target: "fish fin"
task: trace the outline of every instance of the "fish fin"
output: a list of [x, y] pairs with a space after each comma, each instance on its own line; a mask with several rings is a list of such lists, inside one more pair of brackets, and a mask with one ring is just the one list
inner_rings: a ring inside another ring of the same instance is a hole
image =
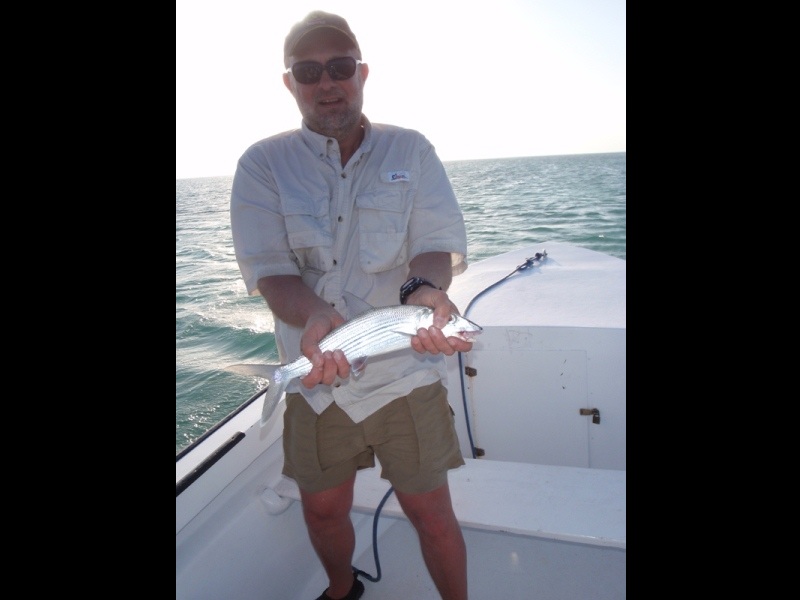
[[282, 365], [278, 364], [235, 364], [225, 367], [225, 370], [234, 373], [247, 376], [254, 376], [272, 380], [275, 372]]
[[248, 376], [254, 376], [264, 378], [269, 380], [269, 385], [264, 397], [261, 420], [261, 426], [266, 424], [274, 412], [282, 396], [288, 382], [282, 379], [280, 368], [285, 365], [277, 364], [234, 364], [225, 368], [226, 371]]
[[358, 358], [350, 363], [351, 370], [350, 374], [353, 379], [358, 380], [363, 373], [367, 363], [368, 357], [364, 356]]
[[270, 379], [268, 388], [265, 394], [260, 423], [263, 427], [268, 422], [279, 402], [282, 396], [288, 382], [282, 378], [282, 371], [276, 370], [272, 379]]
[[342, 295], [345, 301], [349, 315], [349, 318], [354, 318], [374, 308], [373, 306], [364, 300], [345, 290]]

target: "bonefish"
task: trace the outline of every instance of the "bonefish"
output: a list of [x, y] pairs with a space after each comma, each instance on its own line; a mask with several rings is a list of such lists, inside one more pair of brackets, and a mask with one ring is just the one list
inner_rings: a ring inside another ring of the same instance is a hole
[[[420, 328], [429, 328], [433, 323], [433, 308], [415, 305], [399, 305], [370, 309], [335, 328], [320, 341], [319, 346], [322, 352], [340, 349], [350, 363], [353, 375], [358, 376], [370, 357], [381, 355], [411, 347], [410, 341]], [[286, 365], [235, 365], [228, 369], [242, 373], [264, 375], [274, 368], [269, 384], [264, 400], [261, 423], [265, 423], [272, 414], [281, 396], [289, 382], [310, 372], [312, 365], [308, 358], [303, 355]], [[448, 322], [441, 330], [445, 337], [454, 337], [470, 341], [483, 330], [480, 326], [456, 313], [452, 313]]]

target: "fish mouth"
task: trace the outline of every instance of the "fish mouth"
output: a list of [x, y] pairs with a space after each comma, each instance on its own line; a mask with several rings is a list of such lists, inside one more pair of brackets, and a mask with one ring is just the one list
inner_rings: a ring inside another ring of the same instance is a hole
[[480, 331], [462, 330], [457, 333], [457, 337], [465, 341], [471, 342], [475, 340]]

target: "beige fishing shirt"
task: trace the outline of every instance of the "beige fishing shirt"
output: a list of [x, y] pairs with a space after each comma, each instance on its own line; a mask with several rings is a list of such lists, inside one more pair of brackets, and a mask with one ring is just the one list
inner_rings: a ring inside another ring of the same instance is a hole
[[[399, 287], [408, 279], [408, 262], [418, 254], [435, 251], [451, 252], [454, 276], [466, 270], [467, 241], [463, 216], [442, 164], [429, 141], [417, 131], [369, 122], [364, 116], [365, 137], [359, 149], [342, 169], [337, 140], [313, 132], [305, 126], [259, 141], [246, 150], [239, 161], [233, 182], [230, 211], [235, 254], [249, 295], [258, 295], [257, 280], [270, 275], [300, 275], [305, 283], [349, 320], [370, 306], [399, 305]], [[286, 390], [301, 393], [318, 415], [334, 400], [357, 423], [394, 399], [441, 378], [446, 383], [444, 355], [421, 354], [410, 349], [368, 359], [363, 374], [308, 390], [296, 378]], [[275, 334], [281, 363], [287, 363], [299, 356], [302, 330], [275, 319]]]

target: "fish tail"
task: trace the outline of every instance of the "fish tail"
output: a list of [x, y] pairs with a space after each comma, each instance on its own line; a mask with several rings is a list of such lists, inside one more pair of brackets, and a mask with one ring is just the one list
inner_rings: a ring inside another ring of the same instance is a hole
[[288, 382], [284, 377], [280, 369], [277, 369], [274, 373], [272, 380], [271, 379], [266, 393], [265, 393], [261, 419], [262, 427], [270, 419], [285, 389]]

